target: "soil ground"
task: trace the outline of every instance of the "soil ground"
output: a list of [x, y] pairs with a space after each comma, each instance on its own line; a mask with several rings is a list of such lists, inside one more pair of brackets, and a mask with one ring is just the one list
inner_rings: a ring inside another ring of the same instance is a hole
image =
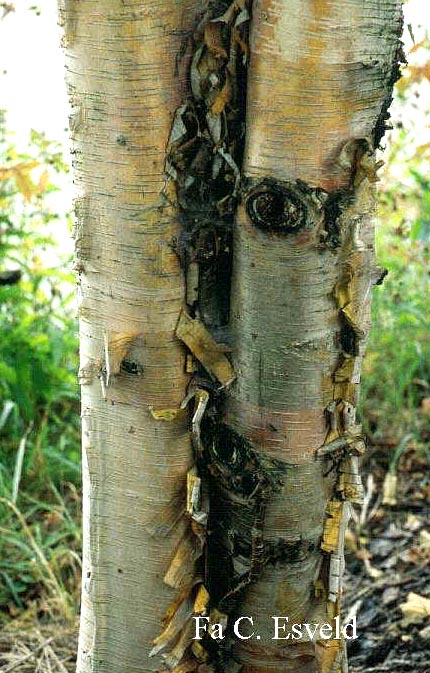
[[427, 462], [411, 452], [404, 455], [399, 467], [396, 504], [382, 505], [382, 485], [386, 470], [385, 461], [386, 451], [375, 448], [366, 466], [368, 472], [366, 494], [367, 512], [361, 511], [361, 521], [353, 522], [348, 540], [347, 568], [345, 582], [344, 614], [356, 614], [358, 638], [349, 642], [349, 673], [430, 673], [430, 600], [421, 612], [418, 607], [407, 618], [400, 607], [411, 593], [430, 599], [430, 474]]

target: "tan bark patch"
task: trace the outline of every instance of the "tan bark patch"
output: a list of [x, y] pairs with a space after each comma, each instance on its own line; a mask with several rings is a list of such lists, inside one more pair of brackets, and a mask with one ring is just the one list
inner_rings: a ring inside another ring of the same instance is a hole
[[327, 432], [327, 424], [325, 412], [323, 408], [316, 409], [276, 410], [260, 407], [240, 400], [232, 400], [227, 411], [226, 422], [240, 427], [245, 437], [259, 449], [293, 464], [305, 463], [313, 458], [317, 449], [324, 443]]

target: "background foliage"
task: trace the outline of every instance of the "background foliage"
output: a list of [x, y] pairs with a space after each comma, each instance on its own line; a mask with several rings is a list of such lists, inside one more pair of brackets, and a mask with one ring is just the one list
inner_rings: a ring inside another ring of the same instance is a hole
[[66, 617], [73, 612], [78, 560], [75, 550], [79, 548], [80, 538], [78, 515], [79, 459], [79, 413], [76, 377], [77, 355], [76, 327], [72, 303], [73, 283], [69, 260], [62, 259], [53, 235], [59, 217], [50, 203], [50, 195], [56, 190], [54, 178], [67, 170], [60, 147], [32, 130], [26, 154], [18, 153], [7, 134], [3, 115], [0, 128], [0, 252], [2, 269], [19, 269], [22, 275], [18, 283], [0, 286], [0, 431], [1, 451], [0, 474], [0, 602], [3, 618], [16, 615], [20, 610], [59, 611]]
[[430, 284], [429, 248], [430, 234], [430, 176], [428, 170], [430, 155], [430, 70], [429, 66], [430, 46], [428, 35], [424, 34], [422, 39], [413, 46], [408, 56], [409, 64], [397, 86], [392, 120], [394, 128], [390, 135], [388, 146], [383, 156], [387, 166], [380, 185], [378, 225], [376, 239], [378, 262], [389, 271], [382, 287], [375, 288], [373, 295], [373, 324], [363, 374], [362, 400], [365, 428], [373, 443], [395, 446], [408, 437], [407, 441], [420, 450], [427, 451], [430, 434], [430, 314], [429, 310]]

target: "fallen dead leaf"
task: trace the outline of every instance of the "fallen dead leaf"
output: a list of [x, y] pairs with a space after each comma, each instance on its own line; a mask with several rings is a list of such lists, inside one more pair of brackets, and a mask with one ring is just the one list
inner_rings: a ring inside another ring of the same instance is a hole
[[430, 549], [430, 533], [426, 530], [422, 530], [419, 534], [419, 546], [424, 549]]
[[407, 597], [407, 601], [399, 606], [405, 617], [412, 618], [419, 618], [423, 619], [430, 616], [430, 599], [415, 593], [410, 592]]

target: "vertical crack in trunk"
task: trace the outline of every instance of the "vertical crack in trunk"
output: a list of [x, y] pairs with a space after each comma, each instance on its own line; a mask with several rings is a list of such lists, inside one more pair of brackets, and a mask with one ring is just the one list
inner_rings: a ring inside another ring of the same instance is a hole
[[[203, 548], [207, 533], [208, 461], [201, 430], [203, 416], [209, 404], [209, 414], [218, 411], [214, 403], [233, 382], [234, 373], [228, 358], [228, 331], [232, 249], [232, 226], [239, 195], [240, 171], [245, 139], [245, 76], [249, 53], [248, 42], [249, 4], [247, 0], [210, 1], [188, 44], [184, 46], [181, 59], [189, 64], [189, 97], [176, 109], [167, 146], [165, 198], [178, 208], [181, 230], [174, 247], [184, 269], [186, 281], [186, 306], [181, 313], [176, 329], [176, 337], [186, 345], [189, 351], [187, 370], [192, 376], [182, 407], [193, 401], [192, 431], [195, 465], [188, 473], [186, 517], [190, 524], [184, 538], [190, 550], [182, 555], [176, 552], [164, 581], [181, 591], [167, 610], [163, 623], [164, 630], [154, 641], [152, 656], [161, 655], [168, 670], [178, 673], [203, 669], [208, 673], [216, 669], [217, 649], [193, 639], [195, 628], [193, 617], [211, 613], [216, 605], [208, 591], [210, 581], [207, 570], [210, 555]], [[194, 566], [194, 575], [187, 589], [171, 582], [171, 578]]]

